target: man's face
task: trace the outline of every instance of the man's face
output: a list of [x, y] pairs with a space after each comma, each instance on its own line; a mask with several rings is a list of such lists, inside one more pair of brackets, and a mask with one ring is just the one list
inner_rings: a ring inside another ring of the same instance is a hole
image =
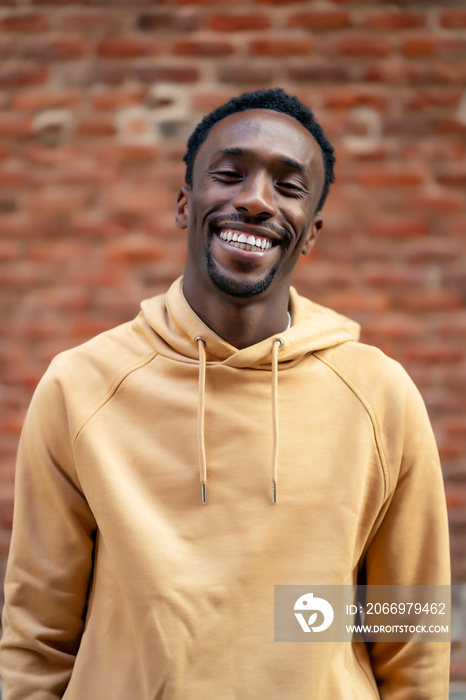
[[324, 165], [320, 148], [310, 133], [298, 122], [287, 115], [269, 110], [258, 109], [230, 115], [216, 124], [199, 150], [194, 163], [192, 188], [183, 188], [178, 201], [177, 226], [188, 229], [188, 254], [185, 273], [192, 281], [194, 275], [211, 290], [237, 298], [244, 298], [272, 292], [290, 284], [291, 274], [300, 255], [310, 251], [321, 224], [321, 218], [315, 214], [324, 183]]

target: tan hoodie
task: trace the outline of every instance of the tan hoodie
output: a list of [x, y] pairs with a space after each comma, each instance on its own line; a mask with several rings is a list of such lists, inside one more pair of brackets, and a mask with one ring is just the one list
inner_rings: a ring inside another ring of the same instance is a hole
[[[296, 643], [274, 642], [273, 585], [354, 584], [363, 573], [368, 584], [444, 584], [449, 582], [448, 541], [443, 485], [435, 444], [422, 399], [402, 368], [376, 349], [357, 342], [358, 325], [291, 292], [292, 328], [250, 347], [236, 350], [205, 326], [186, 303], [179, 279], [165, 295], [144, 302], [138, 318], [57, 357], [38, 387], [26, 419], [18, 461], [14, 528], [7, 578], [1, 658], [5, 700], [327, 700], [445, 700], [448, 696], [448, 644], [430, 644]], [[206, 482], [206, 504], [202, 505], [200, 481]]]

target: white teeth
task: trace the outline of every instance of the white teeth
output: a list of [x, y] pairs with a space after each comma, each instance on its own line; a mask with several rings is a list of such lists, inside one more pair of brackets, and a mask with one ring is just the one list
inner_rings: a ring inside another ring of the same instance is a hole
[[221, 239], [231, 243], [235, 247], [250, 251], [258, 250], [266, 250], [272, 247], [271, 241], [266, 238], [255, 237], [253, 234], [247, 235], [243, 233], [238, 233], [235, 231], [222, 229], [218, 235]]

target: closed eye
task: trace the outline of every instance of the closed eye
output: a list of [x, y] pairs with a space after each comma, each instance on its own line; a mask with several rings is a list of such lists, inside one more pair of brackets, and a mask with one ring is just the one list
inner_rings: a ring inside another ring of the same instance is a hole
[[297, 185], [293, 183], [287, 182], [278, 182], [277, 185], [280, 188], [286, 190], [290, 194], [301, 195], [305, 196], [309, 192], [302, 186]]
[[217, 171], [213, 172], [214, 176], [223, 180], [235, 180], [235, 181], [241, 178], [241, 176], [238, 172], [229, 170], [220, 170], [222, 171]]

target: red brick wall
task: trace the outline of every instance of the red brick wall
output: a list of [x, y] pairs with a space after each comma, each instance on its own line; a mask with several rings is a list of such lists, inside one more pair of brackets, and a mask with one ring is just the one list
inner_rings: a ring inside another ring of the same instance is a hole
[[325, 226], [317, 251], [298, 266], [295, 281], [300, 291], [362, 322], [364, 340], [377, 345], [404, 364], [425, 396], [443, 459], [451, 523], [454, 578], [466, 582], [466, 207], [466, 8], [462, 0], [394, 1], [370, 0], [229, 0], [228, 4], [203, 0], [126, 0], [2, 0], [0, 7], [0, 404], [0, 555], [4, 561], [8, 546], [13, 496], [14, 456], [21, 425], [32, 391], [52, 355], [136, 314], [140, 299], [163, 290], [183, 269], [185, 237], [173, 224], [174, 202], [184, 174], [181, 160], [187, 135], [203, 113], [241, 90], [282, 85], [313, 107], [338, 153], [338, 178], [324, 210]]

